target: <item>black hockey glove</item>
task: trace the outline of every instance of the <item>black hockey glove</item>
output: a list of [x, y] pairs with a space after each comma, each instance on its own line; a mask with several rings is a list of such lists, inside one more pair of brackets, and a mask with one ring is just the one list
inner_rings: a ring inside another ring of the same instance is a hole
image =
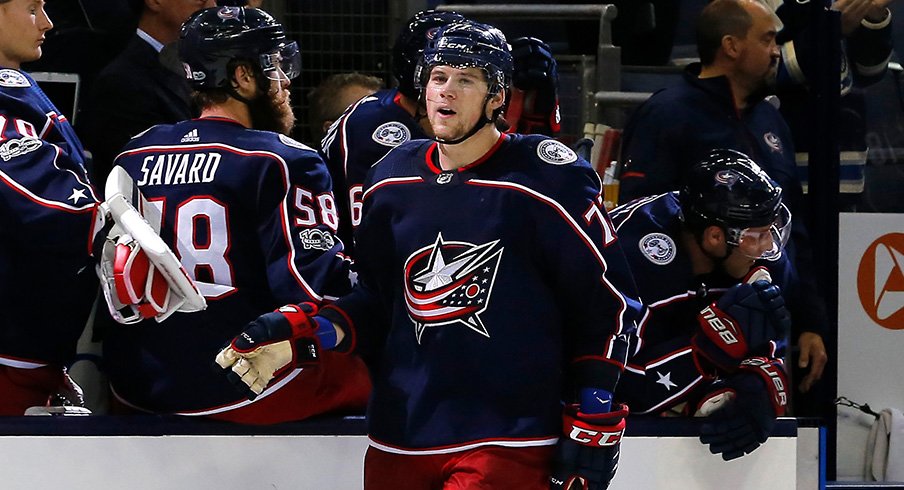
[[521, 92], [514, 95], [519, 98], [520, 108], [520, 116], [517, 121], [513, 121], [514, 131], [523, 134], [545, 134], [552, 137], [561, 130], [559, 105], [557, 92], [558, 82], [557, 64], [548, 45], [540, 39], [529, 37], [522, 37], [512, 41], [512, 52], [514, 65], [513, 80], [514, 87]]
[[759, 357], [743, 360], [738, 373], [725, 380], [724, 384], [717, 383], [714, 390], [703, 400], [696, 414], [708, 417], [701, 428], [700, 442], [708, 445], [712, 454], [720, 454], [724, 460], [728, 461], [750, 453], [766, 441], [774, 426], [776, 417], [783, 415], [787, 404], [787, 379], [780, 361]]
[[569, 490], [575, 488], [579, 490], [605, 490], [614, 476], [617, 470], [621, 439], [624, 433], [626, 418], [629, 412], [627, 405], [621, 404], [616, 411], [599, 414], [584, 414], [578, 410], [578, 405], [567, 405], [563, 415], [563, 427], [564, 435], [560, 439], [556, 448], [550, 480], [550, 490]]
[[731, 373], [736, 370], [739, 362], [750, 355], [761, 354], [770, 341], [784, 339], [790, 329], [791, 320], [779, 287], [764, 280], [758, 280], [750, 284], [739, 284], [731, 288], [717, 301], [703, 309], [698, 315], [699, 329], [691, 341], [695, 355], [703, 357], [724, 373]]
[[[319, 322], [313, 317], [317, 310], [313, 304], [303, 303], [299, 305], [288, 305], [260, 316], [253, 321], [216, 356], [216, 365], [225, 370], [229, 380], [251, 400], [260, 395], [274, 377], [288, 368], [312, 366], [319, 361], [322, 335], [318, 335]], [[335, 342], [324, 347], [332, 348]]]

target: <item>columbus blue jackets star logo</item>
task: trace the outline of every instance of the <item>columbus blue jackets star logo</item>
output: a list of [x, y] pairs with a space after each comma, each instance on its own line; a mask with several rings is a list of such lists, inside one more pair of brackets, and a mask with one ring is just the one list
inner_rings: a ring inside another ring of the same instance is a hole
[[464, 242], [448, 242], [443, 240], [442, 234], [438, 234], [435, 243], [414, 252], [405, 263], [405, 297], [409, 316], [415, 324], [415, 335], [419, 344], [426, 328], [445, 325], [461, 324], [486, 337], [490, 336], [479, 315], [487, 308], [501, 257], [504, 248], [499, 245], [499, 239], [479, 246]]

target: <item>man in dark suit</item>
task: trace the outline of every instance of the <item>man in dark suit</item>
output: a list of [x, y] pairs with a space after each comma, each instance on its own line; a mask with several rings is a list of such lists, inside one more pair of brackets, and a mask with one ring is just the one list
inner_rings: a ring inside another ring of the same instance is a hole
[[92, 181], [102, 189], [115, 157], [129, 139], [151, 126], [163, 123], [173, 123], [196, 116], [190, 102], [190, 90], [178, 63], [168, 63], [165, 46], [178, 40], [181, 24], [194, 12], [214, 5], [214, 0], [134, 0], [141, 13], [137, 30], [124, 49], [98, 76], [94, 83], [89, 102], [85, 108], [78, 128], [87, 148], [93, 154]]

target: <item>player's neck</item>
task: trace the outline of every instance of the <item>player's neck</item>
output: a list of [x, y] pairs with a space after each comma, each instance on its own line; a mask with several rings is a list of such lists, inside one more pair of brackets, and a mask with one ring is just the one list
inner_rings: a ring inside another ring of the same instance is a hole
[[439, 160], [440, 168], [444, 170], [454, 170], [465, 166], [476, 161], [485, 155], [490, 151], [500, 138], [501, 134], [493, 124], [488, 124], [472, 136], [461, 143], [452, 145], [439, 143]]
[[398, 103], [410, 116], [415, 117], [417, 114], [418, 105], [418, 101], [399, 92]]
[[215, 105], [202, 109], [200, 118], [216, 117], [229, 119], [233, 120], [247, 128], [252, 128], [251, 117], [247, 105], [237, 100], [230, 97], [225, 103]]
[[715, 263], [705, 252], [696, 238], [693, 233], [683, 230], [681, 233], [682, 243], [690, 258], [694, 275], [697, 276], [708, 273], [713, 271], [715, 267]]

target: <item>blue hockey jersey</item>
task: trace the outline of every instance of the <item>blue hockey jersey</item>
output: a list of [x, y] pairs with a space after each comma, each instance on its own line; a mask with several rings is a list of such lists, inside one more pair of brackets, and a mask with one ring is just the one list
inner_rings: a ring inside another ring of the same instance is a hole
[[[616, 208], [611, 212], [612, 220], [635, 279], [639, 293], [648, 311], [639, 326], [640, 349], [628, 365], [617, 390], [617, 398], [627, 403], [635, 414], [658, 413], [686, 400], [696, 388], [704, 388], [708, 381], [699, 371], [691, 355], [690, 338], [698, 330], [697, 313], [739, 281], [720, 271], [702, 275], [694, 275], [691, 259], [681, 238], [682, 228], [677, 191], [640, 199]], [[785, 253], [773, 260], [760, 260], [756, 265], [766, 267], [786, 299], [797, 285], [796, 276]], [[786, 339], [775, 339], [775, 344], [766, 352], [758, 353], [771, 357], [779, 355]]]
[[369, 434], [374, 445], [391, 452], [454, 452], [486, 444], [518, 446], [554, 445], [561, 430], [561, 404], [565, 387], [592, 386], [612, 390], [634, 344], [635, 323], [641, 309], [621, 248], [602, 203], [599, 176], [567, 146], [541, 136], [507, 135], [480, 160], [454, 171], [439, 170], [436, 143], [425, 140], [408, 142], [391, 151], [369, 174], [364, 195], [364, 218], [356, 233], [360, 282], [352, 292], [321, 312], [349, 332], [348, 344], [371, 362], [374, 389], [368, 411]]
[[350, 288], [350, 264], [335, 236], [338, 220], [328, 172], [317, 152], [283, 135], [247, 129], [229, 119], [206, 118], [154, 127], [133, 139], [115, 161], [128, 172], [144, 195], [161, 210], [160, 234], [178, 257], [207, 300], [208, 308], [203, 312], [174, 315], [161, 324], [149, 321], [111, 331], [104, 348], [113, 388], [121, 399], [137, 407], [158, 412], [198, 413], [244, 402], [243, 398], [224, 377], [209, 367], [217, 352], [254, 318], [284, 304], [327, 299], [346, 293]]
[[398, 103], [401, 95], [397, 89], [386, 89], [364, 98], [349, 107], [343, 115], [332, 124], [322, 142], [322, 153], [332, 175], [335, 193], [339, 202], [340, 218], [340, 237], [348, 249], [352, 250], [352, 237], [354, 228], [360, 223], [364, 180], [370, 168], [393, 148], [409, 140], [425, 138], [426, 134], [413, 116]]
[[95, 225], [97, 200], [86, 174], [82, 147], [69, 123], [28, 75], [15, 69], [0, 69], [0, 364], [23, 367], [34, 367], [44, 364], [65, 364], [74, 358], [76, 343], [84, 327], [97, 291], [97, 282], [90, 256]]

